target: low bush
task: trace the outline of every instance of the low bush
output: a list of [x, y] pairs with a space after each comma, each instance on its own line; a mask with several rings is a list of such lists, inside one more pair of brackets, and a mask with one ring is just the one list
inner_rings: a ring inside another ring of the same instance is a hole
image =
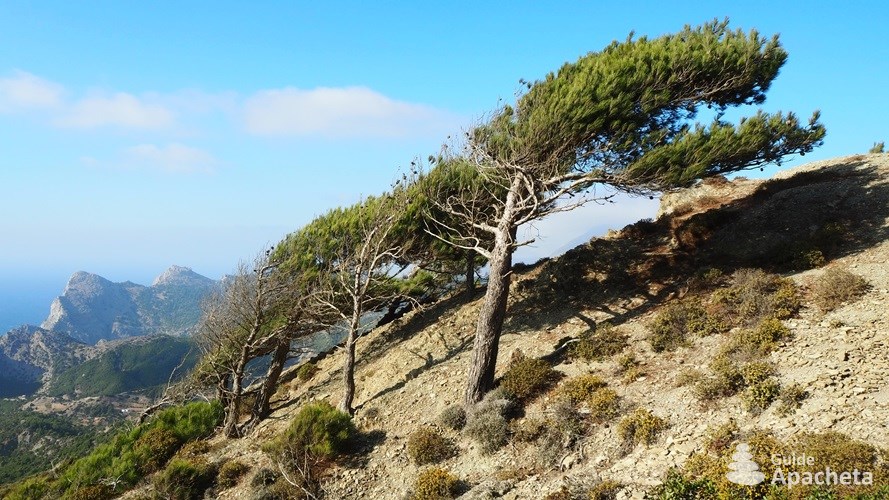
[[719, 316], [728, 320], [731, 324], [744, 326], [755, 325], [768, 318], [785, 319], [790, 317], [796, 313], [801, 305], [799, 295], [796, 287], [792, 280], [768, 273], [758, 269], [742, 269], [732, 274], [732, 283], [730, 287], [719, 290], [713, 296], [714, 304], [721, 309]]
[[757, 414], [763, 411], [775, 401], [780, 394], [781, 387], [777, 380], [771, 378], [767, 378], [747, 386], [741, 396], [745, 409], [753, 414]]
[[136, 461], [139, 465], [141, 474], [146, 475], [161, 469], [167, 462], [177, 451], [181, 447], [181, 443], [174, 433], [168, 429], [163, 427], [155, 427], [142, 434], [135, 442], [133, 446], [133, 451], [137, 457]]
[[330, 459], [346, 452], [357, 432], [350, 416], [338, 410], [328, 403], [323, 401], [309, 403], [301, 408], [292, 421], [283, 438], [289, 446], [303, 450], [315, 456]]
[[528, 418], [517, 421], [513, 421], [511, 425], [511, 430], [514, 440], [521, 442], [533, 442], [542, 434], [545, 429], [547, 422], [543, 420], [532, 418]]
[[730, 419], [728, 422], [714, 428], [712, 427], [708, 429], [706, 439], [706, 447], [707, 451], [719, 454], [723, 454], [730, 449], [731, 445], [740, 436], [740, 429], [734, 419]]
[[828, 312], [838, 307], [845, 302], [850, 302], [862, 296], [868, 290], [868, 283], [860, 276], [839, 268], [831, 267], [811, 284], [811, 293], [816, 306], [823, 312]]
[[236, 460], [232, 460], [224, 463], [219, 469], [217, 477], [217, 484], [220, 488], [225, 489], [231, 488], [237, 485], [241, 478], [248, 472], [250, 468], [242, 462]]
[[600, 360], [620, 353], [627, 347], [627, 336], [621, 333], [619, 329], [608, 323], [601, 323], [595, 327], [594, 331], [587, 332], [581, 335], [570, 351], [571, 356], [585, 360]]
[[530, 358], [520, 355], [514, 356], [500, 381], [500, 387], [519, 401], [527, 401], [538, 395], [553, 384], [558, 379], [558, 373], [546, 361], [535, 358]]
[[617, 494], [623, 486], [619, 483], [611, 480], [603, 480], [592, 488], [589, 492], [587, 496], [589, 500], [614, 500], [617, 498]]
[[312, 379], [319, 370], [316, 363], [312, 362], [305, 362], [297, 369], [296, 378], [301, 382], [306, 382]]
[[154, 480], [155, 489], [164, 498], [175, 500], [198, 500], [204, 497], [204, 492], [213, 484], [216, 473], [216, 469], [204, 461], [200, 460], [193, 460], [173, 459], [159, 475]]
[[611, 420], [620, 414], [620, 399], [617, 393], [610, 389], [604, 388], [596, 391], [585, 403], [590, 412], [590, 418], [597, 423], [603, 423]]
[[755, 328], [749, 329], [743, 329], [737, 332], [728, 344], [726, 350], [727, 352], [744, 356], [748, 358], [754, 358], [767, 355], [776, 349], [780, 341], [788, 339], [791, 335], [790, 331], [781, 321], [772, 318], [761, 321]]
[[633, 413], [621, 420], [618, 426], [618, 434], [623, 441], [625, 449], [631, 449], [639, 444], [650, 445], [655, 441], [660, 432], [664, 430], [667, 426], [667, 422], [663, 419], [653, 414], [648, 410], [644, 408], [637, 408]]
[[415, 431], [409, 436], [406, 447], [409, 457], [418, 465], [438, 463], [455, 455], [456, 450], [454, 445], [451, 441], [444, 437], [432, 428], [424, 427]]
[[649, 332], [648, 340], [656, 352], [675, 349], [688, 343], [688, 335], [706, 336], [722, 332], [725, 328], [723, 322], [717, 317], [708, 312], [699, 298], [691, 298], [680, 301], [670, 303], [659, 312], [648, 326]]
[[412, 493], [410, 497], [413, 500], [446, 500], [458, 497], [460, 483], [458, 478], [446, 470], [441, 468], [434, 467], [425, 470], [420, 473], [415, 482]]
[[591, 398], [595, 392], [607, 386], [606, 382], [599, 376], [591, 374], [587, 374], [571, 378], [559, 386], [558, 395], [566, 398], [573, 404], [578, 404]]
[[678, 469], [670, 469], [662, 483], [656, 486], [646, 494], [645, 498], [660, 500], [684, 500], [688, 499], [701, 500], [716, 500], [718, 497], [716, 486], [712, 481], [706, 478], [695, 478], [687, 477], [681, 473]]
[[441, 424], [452, 430], [460, 430], [466, 425], [466, 412], [462, 405], [451, 405], [443, 410], [438, 419]]
[[787, 386], [783, 387], [779, 396], [780, 404], [778, 411], [780, 415], [785, 416], [792, 414], [797, 409], [801, 407], [803, 401], [809, 396], [803, 385], [796, 383]]
[[492, 453], [507, 443], [508, 439], [509, 425], [506, 417], [512, 412], [514, 403], [507, 397], [505, 391], [498, 389], [488, 393], [482, 401], [475, 405], [467, 415], [467, 422], [463, 432], [478, 444], [482, 453]]

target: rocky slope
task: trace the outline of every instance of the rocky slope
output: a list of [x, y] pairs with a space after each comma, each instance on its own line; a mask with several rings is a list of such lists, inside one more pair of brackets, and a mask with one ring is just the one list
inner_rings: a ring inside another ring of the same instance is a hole
[[197, 323], [200, 315], [200, 301], [217, 284], [214, 280], [204, 277], [185, 267], [173, 266], [162, 274], [148, 287], [129, 282], [114, 283], [97, 275], [79, 271], [71, 277], [62, 294], [53, 301], [49, 315], [41, 326], [45, 329], [63, 333], [89, 345], [104, 340], [154, 334], [184, 334]]
[[0, 384], [4, 388], [0, 392], [0, 396], [12, 396], [31, 392], [57, 374], [90, 357], [89, 347], [64, 334], [46, 330], [33, 326], [23, 326], [12, 330], [0, 337]]
[[[423, 467], [412, 463], [405, 448], [409, 435], [422, 426], [434, 426], [455, 443], [459, 453], [439, 464], [466, 483], [464, 498], [541, 498], [566, 486], [612, 480], [621, 484], [616, 498], [640, 498], [673, 467], [683, 465], [692, 454], [705, 452], [708, 431], [734, 419], [743, 434], [762, 429], [782, 439], [808, 432], [839, 431], [858, 441], [885, 446], [889, 441], [889, 315], [889, 155], [866, 155], [819, 162], [782, 173], [770, 181], [711, 182], [666, 197], [660, 219], [644, 221], [578, 247], [559, 258], [517, 271], [500, 350], [497, 373], [502, 375], [515, 351], [548, 360], [566, 379], [588, 373], [599, 374], [618, 395], [623, 415], [642, 406], [668, 423], [652, 444], [627, 448], [621, 445], [615, 420], [592, 426], [588, 434], [549, 463], [541, 461], [540, 444], [516, 439], [492, 454], [483, 454], [474, 441], [437, 423], [443, 409], [461, 401], [480, 296], [450, 298], [372, 332], [359, 340], [355, 422], [373, 437], [356, 456], [337, 465], [325, 485], [330, 498], [404, 498]], [[761, 268], [791, 278], [801, 291], [802, 309], [783, 323], [792, 334], [767, 355], [782, 387], [798, 384], [809, 394], [796, 411], [780, 412], [775, 403], [761, 412], [746, 411], [738, 395], [703, 403], [690, 385], [676, 382], [689, 371], [706, 372], [717, 352], [736, 330], [694, 339], [673, 351], [655, 352], [650, 341], [651, 319], [679, 299], [696, 296], [706, 298], [727, 286], [724, 280], [700, 292], [700, 271], [715, 268], [727, 277], [740, 268]], [[275, 468], [260, 446], [284, 430], [302, 402], [318, 399], [338, 403], [341, 359], [336, 352], [318, 362], [319, 372], [310, 380], [281, 388], [282, 408], [244, 439], [213, 439], [213, 461], [239, 460], [251, 466], [253, 472], [237, 486], [219, 493], [219, 498], [251, 498], [259, 494], [251, 479], [262, 468]], [[589, 362], [567, 356], [565, 345], [607, 319], [629, 340], [625, 352], [637, 361], [637, 373], [629, 377], [620, 370], [619, 356]], [[813, 283], [832, 268], [847, 269], [863, 277], [869, 286], [864, 296], [826, 313], [814, 306]], [[528, 404], [516, 425], [534, 419], [554, 418], [556, 393], [550, 391]]]

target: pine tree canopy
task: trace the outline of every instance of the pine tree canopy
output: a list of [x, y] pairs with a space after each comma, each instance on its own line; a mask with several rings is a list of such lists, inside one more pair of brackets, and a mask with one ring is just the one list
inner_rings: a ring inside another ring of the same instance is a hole
[[[789, 154], [809, 152], [821, 143], [825, 133], [816, 111], [804, 127], [793, 113], [767, 113], [760, 111], [734, 125], [724, 120], [723, 112], [732, 107], [763, 104], [769, 87], [787, 58], [776, 35], [767, 40], [757, 32], [730, 31], [727, 19], [652, 39], [628, 37], [624, 42], [614, 42], [600, 52], [592, 52], [537, 81], [527, 83], [528, 90], [513, 107], [504, 107], [486, 124], [473, 131], [472, 138], [482, 143], [494, 159], [552, 171], [553, 164], [563, 172], [579, 171], [626, 189], [662, 189], [686, 185], [703, 176], [731, 172], [779, 160]], [[704, 108], [712, 110], [705, 125], [695, 121]]]

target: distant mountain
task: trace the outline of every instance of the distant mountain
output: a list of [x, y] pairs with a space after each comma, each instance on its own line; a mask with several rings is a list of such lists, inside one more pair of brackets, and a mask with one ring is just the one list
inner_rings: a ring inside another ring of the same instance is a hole
[[32, 393], [55, 375], [92, 357], [94, 354], [88, 346], [62, 333], [47, 330], [35, 326], [27, 325], [12, 330], [0, 337], [0, 397], [9, 397]]
[[189, 332], [200, 319], [200, 302], [217, 285], [216, 281], [198, 274], [186, 267], [172, 266], [154, 280], [150, 287], [129, 282], [115, 283], [92, 273], [78, 272], [71, 277], [62, 294], [53, 301], [49, 315], [41, 326], [45, 329], [63, 333], [79, 341], [93, 345], [99, 341], [155, 334], [177, 335]]

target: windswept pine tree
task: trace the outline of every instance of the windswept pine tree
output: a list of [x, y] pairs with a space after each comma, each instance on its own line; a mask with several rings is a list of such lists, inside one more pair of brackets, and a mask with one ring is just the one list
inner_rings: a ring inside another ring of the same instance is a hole
[[[704, 177], [729, 173], [778, 161], [790, 154], [805, 154], [821, 143], [825, 133], [817, 112], [803, 125], [794, 113], [766, 113], [761, 110], [732, 124], [723, 115], [730, 108], [763, 104], [769, 87], [788, 57], [776, 35], [767, 39], [755, 31], [731, 30], [726, 19], [652, 39], [631, 37], [590, 53], [535, 82], [525, 82], [527, 90], [514, 105], [498, 109], [489, 120], [467, 133], [465, 151], [444, 160], [468, 164], [479, 178], [476, 189], [463, 189], [458, 196], [438, 197], [436, 212], [430, 212], [441, 240], [482, 255], [490, 264], [488, 285], [477, 323], [472, 364], [465, 392], [465, 404], [473, 404], [492, 388], [499, 342], [505, 316], [514, 250], [527, 242], [517, 240], [518, 226], [593, 201], [605, 201], [618, 192], [646, 194], [687, 186]], [[613, 189], [602, 193], [602, 185]]]

